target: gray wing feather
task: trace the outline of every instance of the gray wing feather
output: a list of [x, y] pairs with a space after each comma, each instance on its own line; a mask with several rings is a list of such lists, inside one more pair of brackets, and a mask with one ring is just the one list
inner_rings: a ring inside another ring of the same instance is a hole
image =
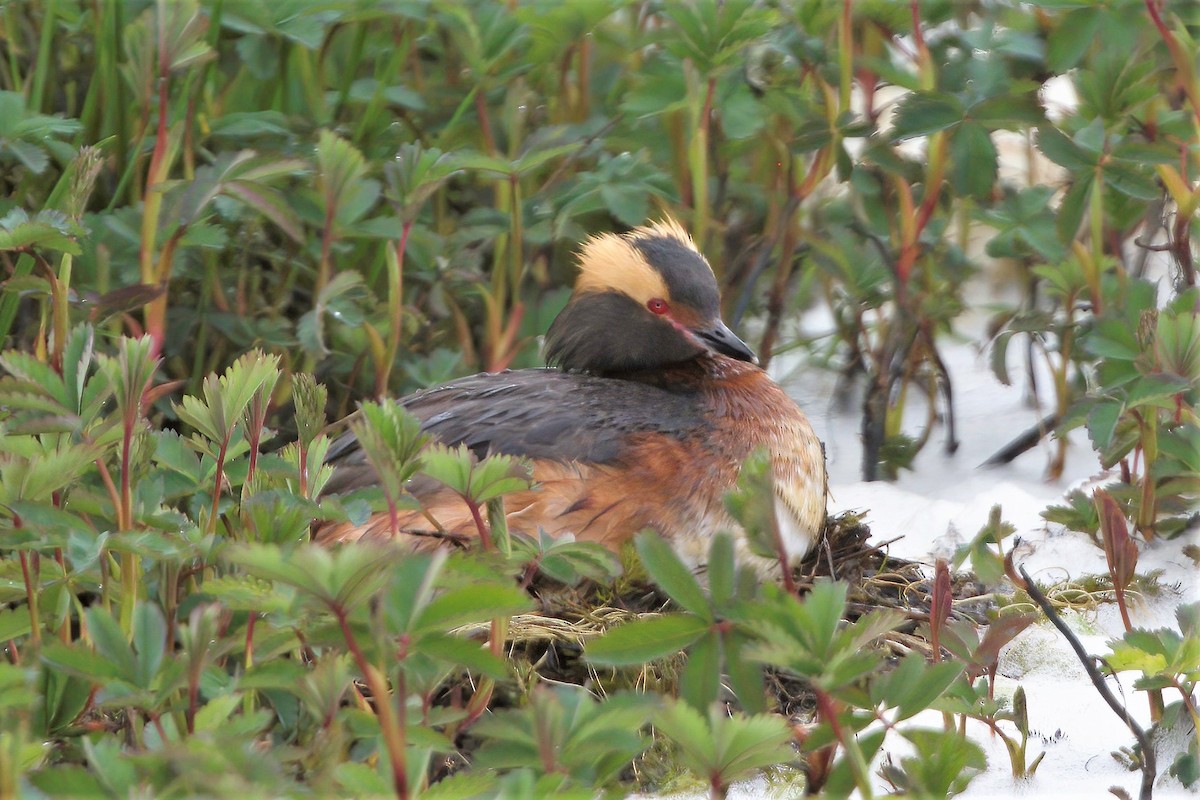
[[[620, 459], [630, 434], [655, 433], [676, 438], [707, 437], [707, 427], [700, 408], [700, 397], [692, 392], [676, 392], [639, 382], [565, 372], [555, 369], [528, 369], [491, 374], [481, 373], [399, 399], [399, 404], [422, 420], [422, 430], [448, 446], [465, 445], [478, 456], [500, 454], [565, 462], [605, 463]], [[327, 491], [337, 492], [341, 483], [361, 484], [362, 470], [353, 467], [365, 464], [365, 458], [352, 433], [345, 434], [332, 444], [326, 461], [340, 467]]]

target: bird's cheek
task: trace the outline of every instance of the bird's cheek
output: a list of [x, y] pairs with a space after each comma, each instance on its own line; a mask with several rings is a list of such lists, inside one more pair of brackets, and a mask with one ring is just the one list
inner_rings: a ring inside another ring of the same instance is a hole
[[663, 317], [675, 330], [689, 342], [701, 348], [705, 347], [704, 343], [700, 340], [692, 329], [677, 320], [672, 316], [668, 314]]

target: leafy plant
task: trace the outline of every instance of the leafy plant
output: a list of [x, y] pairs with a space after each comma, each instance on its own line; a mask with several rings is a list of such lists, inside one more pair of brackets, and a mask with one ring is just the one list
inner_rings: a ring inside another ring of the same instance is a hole
[[643, 698], [632, 695], [607, 697], [601, 704], [581, 687], [537, 687], [526, 707], [499, 712], [477, 723], [473, 731], [485, 740], [475, 758], [477, 766], [490, 769], [528, 768], [540, 777], [558, 777], [558, 788], [602, 786], [611, 782], [647, 744], [640, 731], [652, 711]]
[[[685, 221], [721, 280], [727, 320], [760, 320], [760, 357], [801, 349], [862, 386], [863, 475], [895, 477], [944, 429], [947, 451], [956, 444], [954, 391], [942, 349], [962, 327], [965, 285], [986, 256], [1013, 261], [1028, 290], [1017, 306], [996, 310], [993, 364], [1005, 380], [1014, 339], [1050, 368], [1054, 396], [1032, 441], [1053, 430], [1052, 477], [1079, 426], [1117, 480], [1046, 514], [1104, 545], [1119, 598], [1130, 584], [1140, 542], [1175, 537], [1190, 523], [1197, 492], [1195, 214], [1199, 202], [1194, 12], [1179, 4], [985, 4], [968, 15], [952, 4], [698, 2], [633, 5], [626, 0], [288, 5], [261, 0], [112, 3], [36, 0], [0, 10], [0, 644], [0, 794], [185, 796], [201, 786], [218, 795], [591, 796], [647, 780], [630, 762], [646, 741], [723, 793], [731, 779], [800, 758], [811, 794], [871, 793], [868, 765], [890, 737], [905, 736], [915, 755], [884, 766], [884, 777], [911, 795], [959, 792], [979, 765], [979, 750], [956, 733], [908, 727], [922, 707], [981, 720], [1003, 732], [1015, 773], [1031, 771], [1021, 713], [992, 697], [998, 649], [1030, 622], [1005, 602], [985, 630], [950, 613], [950, 565], [935, 571], [929, 658], [886, 659], [876, 648], [899, 618], [856, 614], [842, 587], [784, 571], [784, 588], [756, 586], [731, 538], [714, 537], [701, 581], [660, 539], [639, 538], [635, 555], [668, 606], [581, 646], [595, 666], [685, 659], [677, 692], [668, 680], [639, 698], [548, 688], [555, 659], [574, 660], [579, 644], [568, 636], [513, 680], [510, 616], [529, 611], [549, 578], [592, 603], [609, 603], [616, 559], [598, 546], [507, 528], [503, 496], [532, 485], [521, 462], [426, 445], [415, 422], [385, 398], [476, 370], [539, 365], [538, 339], [565, 300], [574, 249], [588, 236], [670, 214]], [[352, 521], [413, 504], [406, 481], [422, 472], [457, 494], [472, 513], [486, 553], [420, 555], [389, 547], [324, 551], [305, 544], [314, 520]], [[1161, 725], [1192, 715], [1188, 611], [1176, 631], [1128, 632], [1111, 657], [1166, 700]], [[327, 499], [326, 423], [363, 404], [353, 424], [383, 490]], [[728, 506], [757, 556], [778, 554], [765, 465], [750, 465]], [[1010, 532], [998, 514], [953, 560], [997, 586]], [[770, 716], [765, 674], [810, 687], [818, 701], [814, 726]], [[1016, 179], [997, 167], [1005, 131], [1054, 164]], [[1080, 103], [1047, 116], [1042, 92], [1050, 78], [1071, 83]], [[832, 330], [813, 340], [795, 320], [814, 301], [832, 309]], [[1194, 737], [1172, 767], [1185, 783], [1196, 771]]]
[[[1156, 698], [1159, 711], [1156, 724], [1167, 730], [1188, 724], [1183, 720], [1190, 720], [1191, 733], [1183, 750], [1177, 755], [1168, 771], [1187, 786], [1193, 786], [1200, 778], [1200, 746], [1196, 732], [1196, 722], [1200, 719], [1195, 700], [1195, 691], [1200, 672], [1200, 604], [1180, 605], [1176, 612], [1179, 630], [1163, 628], [1152, 631], [1137, 629], [1127, 631], [1122, 639], [1109, 642], [1110, 652], [1103, 661], [1112, 672], [1139, 671], [1143, 674], [1134, 682], [1135, 689], [1150, 692], [1153, 707]], [[1172, 690], [1181, 698], [1162, 709], [1162, 694], [1163, 690]]]
[[762, 671], [745, 656], [754, 639], [752, 620], [756, 587], [751, 572], [737, 570], [731, 536], [721, 533], [713, 539], [709, 552], [707, 593], [663, 538], [648, 530], [636, 537], [635, 544], [641, 563], [650, 577], [683, 611], [629, 622], [611, 631], [587, 648], [587, 659], [598, 664], [621, 666], [642, 664], [685, 650], [689, 657], [680, 677], [679, 698], [703, 713], [720, 698], [722, 674], [727, 676], [740, 705], [752, 714], [765, 709]]
[[710, 797], [716, 800], [724, 798], [732, 782], [765, 767], [790, 761], [793, 753], [790, 743], [791, 733], [782, 719], [777, 716], [763, 714], [750, 716], [741, 714], [728, 715], [717, 706], [710, 707], [707, 718], [689, 704], [677, 701], [667, 703], [655, 716], [655, 724], [662, 732], [679, 746], [682, 760], [696, 774], [704, 777], [710, 788]]

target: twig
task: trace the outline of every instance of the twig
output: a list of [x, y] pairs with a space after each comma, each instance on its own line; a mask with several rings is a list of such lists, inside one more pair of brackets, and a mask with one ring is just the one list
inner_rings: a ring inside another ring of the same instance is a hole
[[1051, 413], [1040, 420], [1032, 427], [1022, 433], [986, 460], [980, 464], [980, 468], [997, 466], [1011, 462], [1024, 453], [1031, 449], [1048, 433], [1058, 425], [1058, 417], [1057, 413]]
[[1139, 800], [1151, 800], [1154, 781], [1156, 776], [1156, 765], [1154, 751], [1146, 733], [1136, 721], [1129, 715], [1128, 711], [1112, 693], [1096, 665], [1096, 658], [1087, 653], [1080, 641], [1058, 614], [1050, 602], [1037, 586], [1023, 566], [1019, 570], [1026, 591], [1072, 648], [1098, 692], [1108, 705], [1122, 720], [1136, 739], [1142, 751], [1141, 767], [1142, 777]]

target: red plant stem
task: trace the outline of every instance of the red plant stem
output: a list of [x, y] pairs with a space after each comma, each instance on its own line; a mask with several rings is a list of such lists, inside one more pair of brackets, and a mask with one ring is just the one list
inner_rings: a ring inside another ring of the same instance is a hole
[[186, 726], [188, 734], [194, 734], [195, 718], [198, 705], [199, 677], [200, 679], [199, 670], [191, 670], [189, 675], [188, 698], [188, 706], [186, 712]]
[[524, 311], [524, 304], [518, 300], [513, 306], [508, 320], [494, 345], [490, 349], [486, 371], [495, 373], [507, 369], [510, 365], [517, 352], [514, 346]]
[[[68, 570], [65, 564], [65, 559], [63, 551], [61, 547], [55, 547], [55, 559], [61, 571], [64, 585], [66, 585], [69, 579], [69, 575]], [[61, 624], [59, 634], [61, 640], [65, 644], [70, 644], [70, 618], [67, 614]]]
[[938, 559], [935, 568], [935, 578], [931, 606], [930, 618], [931, 642], [931, 660], [935, 663], [940, 662], [942, 658], [940, 640], [941, 632], [949, 616], [952, 601], [949, 570], [947, 562], [943, 559]]
[[773, 525], [774, 543], [781, 570], [781, 574], [785, 590], [794, 597], [798, 597], [798, 588], [795, 582], [793, 572], [778, 524], [777, 519]]
[[[918, 58], [927, 51], [926, 45], [921, 28], [921, 22], [919, 12], [919, 4], [918, 0], [910, 0], [910, 5], [913, 27], [913, 37], [917, 50]], [[849, 6], [849, 1], [846, 5]]]
[[132, 414], [127, 411], [124, 422], [121, 456], [120, 491], [120, 503], [118, 507], [118, 529], [122, 531], [129, 530], [131, 525], [132, 508], [131, 485], [131, 456], [133, 429], [136, 422], [136, 410]]
[[307, 499], [308, 497], [308, 467], [307, 463], [308, 455], [308, 450], [302, 438], [297, 440], [298, 458], [299, 484], [300, 495]]
[[849, 110], [849, 106], [852, 90], [852, 73], [848, 67], [853, 64], [853, 0], [844, 0], [842, 5], [841, 16], [838, 29], [839, 70], [840, 74], [839, 85], [838, 112], [843, 113]]
[[1194, 726], [1200, 728], [1200, 713], [1189, 689], [1180, 682], [1177, 677], [1172, 677], [1167, 679], [1171, 686], [1180, 692], [1183, 704], [1192, 718]]
[[227, 438], [221, 444], [216, 465], [214, 491], [210, 516], [208, 527], [210, 533], [215, 533], [216, 529], [216, 523], [219, 512], [219, 505], [222, 485], [224, 481], [224, 467], [229, 443]]
[[522, 590], [528, 590], [540, 566], [541, 556], [537, 556], [527, 564], [518, 587]]
[[389, 513], [389, 520], [392, 537], [397, 538], [400, 532], [398, 508], [394, 498], [390, 494], [386, 497]]
[[[367, 659], [351, 629], [345, 609], [333, 606], [332, 611], [337, 619], [344, 638], [358, 667], [367, 683], [375, 700], [375, 707], [391, 763], [394, 788], [399, 800], [407, 800], [410, 796], [407, 774], [405, 732], [402, 724], [398, 725], [387, 688]], [[404, 675], [401, 669], [398, 691], [404, 692]]]
[[838, 719], [837, 709], [833, 700], [829, 695], [819, 689], [815, 691], [815, 696], [820, 716], [825, 720], [829, 722], [836, 741], [844, 746], [845, 742], [845, 734]]
[[489, 550], [493, 549], [493, 545], [489, 531], [481, 516], [479, 505], [469, 498], [463, 498], [468, 505], [481, 540], [484, 549]]
[[1197, 93], [1195, 74], [1189, 74], [1186, 70], [1190, 56], [1179, 44], [1172, 32], [1167, 26], [1161, 15], [1159, 7], [1160, 3], [1155, 0], [1144, 0], [1148, 12], [1153, 22], [1177, 67], [1180, 81], [1193, 107], [1193, 113], [1200, 123], [1200, 97]]
[[146, 713], [152, 723], [155, 727], [159, 735], [161, 741], [165, 743], [169, 741], [169, 737], [167, 735], [165, 730], [162, 725], [159, 715], [148, 711]]
[[489, 155], [496, 156], [497, 149], [487, 110], [485, 94], [482, 87], [477, 87], [474, 97], [474, 101], [479, 122], [480, 130], [484, 140], [486, 151]]
[[[162, 73], [158, 79], [159, 104], [155, 145], [148, 170], [148, 178], [153, 179], [161, 165], [166, 149], [168, 125], [168, 111], [169, 87], [166, 75], [166, 68], [159, 66]], [[160, 42], [160, 53], [164, 53], [165, 48]], [[146, 186], [149, 192], [150, 186]], [[141, 245], [145, 247], [145, 241]]]
[[395, 246], [396, 268], [395, 286], [389, 286], [389, 295], [393, 295], [395, 299], [389, 323], [389, 335], [387, 351], [387, 361], [377, 373], [376, 396], [383, 397], [386, 393], [391, 371], [398, 351], [402, 331], [403, 313], [404, 306], [402, 299], [405, 254], [410, 233], [414, 223], [410, 220], [403, 223], [401, 236]]
[[318, 297], [330, 279], [331, 266], [330, 261], [331, 249], [334, 238], [333, 227], [336, 207], [334, 198], [326, 197], [327, 206], [322, 233], [321, 254], [316, 285], [316, 293]]
[[715, 93], [716, 81], [716, 77], [710, 77], [707, 82], [706, 93], [700, 122], [703, 129], [707, 133], [711, 126], [711, 119]]
[[[20, 563], [25, 587], [31, 627], [31, 640], [35, 648], [40, 649], [41, 639], [41, 630], [39, 606], [35, 581], [36, 564], [31, 568], [28, 551], [22, 550], [19, 555]], [[20, 528], [19, 521], [16, 527]]]
[[244, 483], [249, 485], [256, 471], [262, 432], [265, 416], [265, 410], [261, 405], [261, 399], [254, 402], [258, 407], [254, 409], [251, 419], [251, 425], [248, 433], [249, 447], [247, 472]]
[[168, 239], [159, 258], [159, 268], [155, 279], [157, 284], [163, 291], [147, 304], [145, 316], [147, 333], [151, 335], [153, 344], [150, 355], [156, 358], [161, 354], [166, 336], [166, 321], [168, 305], [166, 289], [172, 273], [173, 255], [186, 230], [186, 225], [181, 225], [177, 231]]

